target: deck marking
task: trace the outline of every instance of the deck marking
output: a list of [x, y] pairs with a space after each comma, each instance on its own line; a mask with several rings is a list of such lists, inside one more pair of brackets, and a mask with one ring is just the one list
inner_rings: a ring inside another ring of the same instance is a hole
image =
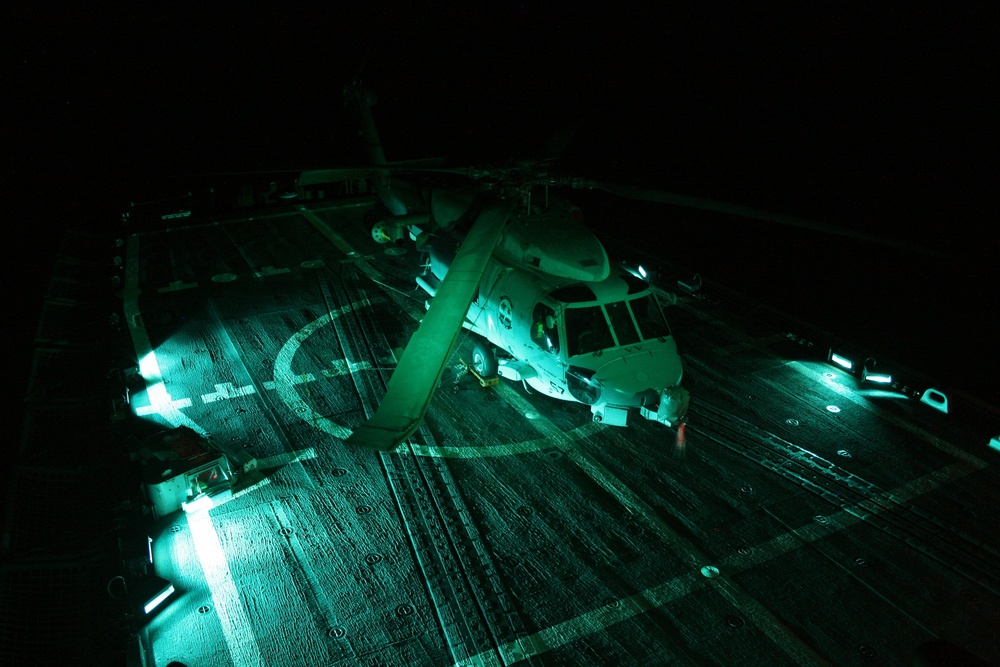
[[310, 447], [292, 452], [256, 459], [254, 468], [258, 470], [282, 467], [291, 463], [318, 458], [315, 449]]
[[140, 291], [138, 284], [138, 255], [139, 249], [138, 238], [134, 235], [128, 238], [123, 303], [125, 318], [138, 359], [142, 360], [143, 376], [147, 384], [147, 394], [150, 398], [150, 407], [156, 407], [153, 411], [144, 414], [158, 414], [173, 427], [186, 426], [204, 436], [208, 436], [207, 431], [180, 411], [180, 407], [190, 407], [190, 399], [172, 400], [166, 389], [163, 377], [145, 327], [138, 324], [141, 319], [141, 313], [138, 303]]
[[[282, 401], [304, 421], [333, 436], [344, 439], [350, 435], [351, 430], [317, 413], [307, 401], [300, 397], [294, 386], [317, 380], [313, 374], [296, 374], [291, 369], [292, 361], [302, 344], [315, 332], [325, 326], [332, 324], [333, 319], [351, 311], [359, 305], [352, 303], [334, 310], [314, 320], [289, 337], [276, 356], [274, 364], [274, 380], [262, 382], [265, 389], [276, 390]], [[576, 441], [590, 436], [602, 427], [591, 421], [569, 432], [560, 431], [553, 426], [559, 435], [547, 434], [541, 438], [511, 444], [473, 447], [446, 447], [414, 445], [413, 450], [416, 455], [435, 457], [466, 458], [509, 456], [551, 449], [554, 441], [560, 447], [570, 447]], [[333, 369], [320, 371], [326, 378], [362, 370], [374, 370], [369, 361], [350, 363], [345, 360], [332, 360]], [[515, 391], [506, 385], [500, 384], [495, 388], [522, 401]], [[526, 401], [516, 406], [523, 414], [533, 409]]]
[[160, 381], [148, 386], [146, 392], [150, 405], [137, 407], [133, 410], [137, 416], [147, 416], [157, 414], [162, 416], [172, 422], [166, 415], [179, 414], [179, 409], [191, 407], [192, 403], [191, 399], [187, 398], [174, 399], [167, 393], [164, 382]]
[[270, 477], [261, 477], [260, 479], [249, 485], [234, 492], [231, 498], [235, 499], [268, 485], [272, 483]]
[[[742, 553], [737, 553], [725, 559], [719, 565], [724, 577], [719, 579], [708, 579], [695, 572], [682, 575], [623, 599], [618, 607], [603, 606], [499, 647], [500, 653], [509, 660], [521, 660], [536, 656], [681, 598], [707, 586], [718, 586], [726, 576], [740, 573], [768, 562], [800, 547], [805, 543], [811, 543], [859, 523], [866, 518], [880, 513], [882, 507], [866, 508], [863, 501], [828, 516], [830, 522], [824, 525], [811, 521], [798, 528], [761, 543]], [[980, 469], [967, 462], [957, 462], [911, 481], [883, 495], [903, 501], [909, 500], [935, 489], [943, 483], [955, 481]], [[472, 663], [492, 664], [493, 650], [473, 656]], [[739, 606], [736, 600], [730, 599], [734, 606]], [[819, 663], [827, 662], [819, 657]], [[467, 663], [455, 663], [455, 667]]]
[[[553, 448], [553, 441], [549, 436], [535, 439], [499, 445], [479, 446], [430, 446], [413, 444], [411, 448], [416, 455], [443, 458], [491, 458], [518, 455], [546, 450]], [[569, 431], [562, 432], [569, 442], [559, 448], [568, 448], [573, 442], [586, 438], [607, 427], [592, 421]]]
[[282, 275], [291, 273], [291, 270], [287, 268], [278, 268], [271, 266], [265, 266], [259, 271], [254, 272], [255, 277], [262, 278], [271, 276]]
[[[548, 419], [540, 415], [530, 423], [558, 447], [592, 479], [615, 498], [627, 511], [641, 520], [695, 572], [700, 572], [700, 568], [707, 562], [699, 547], [669, 528], [657, 515], [656, 510], [650, 506], [629, 487], [600, 463], [580, 448], [572, 446], [573, 442]], [[724, 596], [778, 646], [798, 664], [823, 664], [823, 660], [793, 633], [768, 609], [755, 598], [733, 583], [722, 579], [716, 579], [717, 590]], [[507, 385], [496, 385], [502, 397], [523, 413], [530, 408], [528, 402]]]
[[278, 352], [274, 362], [274, 382], [264, 382], [265, 388], [275, 389], [281, 400], [295, 413], [306, 422], [327, 433], [341, 439], [346, 439], [351, 434], [351, 430], [332, 421], [316, 412], [307, 401], [303, 400], [294, 387], [303, 383], [303, 377], [315, 379], [311, 374], [298, 374], [292, 371], [292, 361], [302, 344], [317, 330], [332, 323], [333, 318], [340, 316], [354, 308], [354, 304], [348, 304], [323, 315], [309, 323], [289, 338]]
[[232, 383], [214, 384], [216, 391], [214, 392], [201, 395], [201, 399], [203, 403], [211, 403], [222, 400], [251, 395], [256, 393], [256, 388], [252, 385], [248, 385], [241, 387], [234, 387]]
[[280, 382], [276, 380], [263, 382], [264, 389], [273, 390], [277, 388], [279, 384], [284, 384], [288, 386], [294, 386], [316, 381], [316, 377], [310, 373], [298, 374], [300, 375], [285, 374]]
[[332, 359], [332, 368], [322, 370], [321, 374], [328, 378], [332, 378], [347, 375], [363, 370], [377, 370], [369, 361], [353, 362], [349, 362], [345, 359]]
[[234, 667], [258, 667], [264, 664], [253, 627], [240, 598], [222, 546], [208, 510], [186, 515], [197, 555], [201, 565]]

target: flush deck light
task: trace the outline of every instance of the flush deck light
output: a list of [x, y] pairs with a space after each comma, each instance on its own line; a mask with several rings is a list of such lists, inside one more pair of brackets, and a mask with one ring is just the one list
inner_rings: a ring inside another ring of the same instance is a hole
[[835, 352], [830, 348], [828, 356], [828, 361], [846, 370], [853, 372], [854, 370], [854, 362], [848, 358]]

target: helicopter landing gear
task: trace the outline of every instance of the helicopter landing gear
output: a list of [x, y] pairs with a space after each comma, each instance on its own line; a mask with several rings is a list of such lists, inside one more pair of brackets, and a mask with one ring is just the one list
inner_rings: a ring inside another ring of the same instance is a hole
[[455, 380], [454, 389], [458, 390], [461, 379], [466, 373], [472, 374], [483, 388], [496, 385], [499, 381], [497, 360], [493, 349], [487, 342], [476, 342], [473, 348], [471, 364], [460, 358], [460, 366], [456, 367], [457, 373]]
[[481, 381], [497, 378], [498, 365], [495, 353], [491, 346], [486, 343], [478, 340], [473, 346], [471, 369]]

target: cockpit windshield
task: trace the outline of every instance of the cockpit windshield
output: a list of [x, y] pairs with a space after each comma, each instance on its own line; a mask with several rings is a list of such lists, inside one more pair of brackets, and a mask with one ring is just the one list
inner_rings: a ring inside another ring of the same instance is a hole
[[639, 341], [639, 334], [629, 312], [628, 305], [624, 302], [614, 302], [606, 304], [606, 309], [619, 345], [630, 345]]
[[629, 302], [643, 339], [647, 340], [671, 335], [660, 305], [651, 293], [650, 295], [634, 299]]
[[566, 308], [564, 312], [568, 356], [584, 354], [618, 346], [633, 345], [641, 341], [670, 336], [669, 330], [658, 303], [651, 294], [626, 301], [613, 302], [603, 305], [573, 308]]
[[614, 340], [612, 336], [601, 306], [578, 308], [566, 308], [565, 313], [567, 343], [569, 356], [592, 352], [614, 346]]

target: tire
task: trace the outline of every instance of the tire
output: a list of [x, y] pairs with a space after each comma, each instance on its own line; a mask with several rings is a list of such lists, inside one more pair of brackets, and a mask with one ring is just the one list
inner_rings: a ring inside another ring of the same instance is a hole
[[496, 376], [498, 368], [496, 357], [493, 348], [485, 342], [477, 341], [474, 345], [472, 355], [472, 368], [482, 377], [487, 378], [491, 378]]

